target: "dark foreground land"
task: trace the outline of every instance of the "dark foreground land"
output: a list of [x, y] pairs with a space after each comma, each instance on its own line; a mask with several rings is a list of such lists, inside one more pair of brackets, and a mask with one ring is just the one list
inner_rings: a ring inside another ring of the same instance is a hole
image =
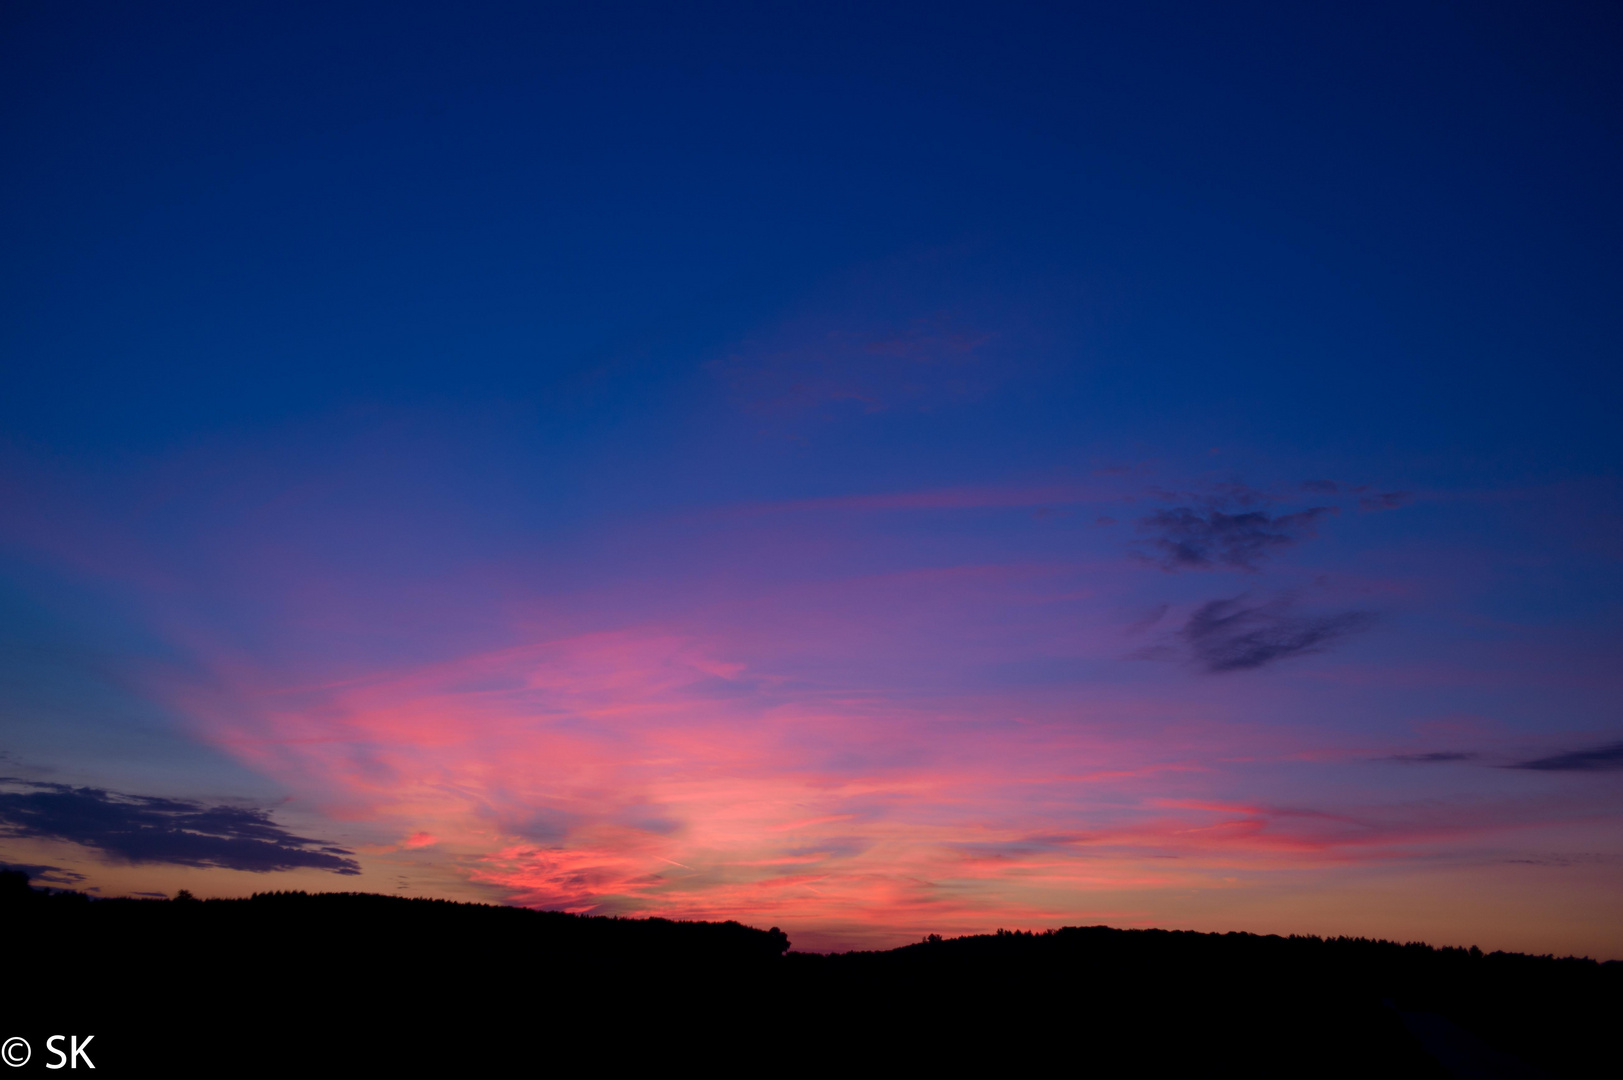
[[540, 1075], [557, 1071], [751, 1073], [980, 1072], [1120, 1076], [1588, 1077], [1618, 1075], [1617, 1031], [1623, 998], [1623, 964], [1338, 939], [1081, 928], [933, 940], [889, 951], [826, 956], [788, 952], [786, 935], [736, 924], [593, 918], [509, 908], [361, 894], [263, 894], [248, 900], [96, 900], [32, 890], [18, 873], [0, 876], [6, 972], [0, 1039], [25, 1036], [33, 1048], [26, 1074], [58, 1061], [45, 1050], [49, 1035], [95, 1035], [89, 1053], [101, 1075]]

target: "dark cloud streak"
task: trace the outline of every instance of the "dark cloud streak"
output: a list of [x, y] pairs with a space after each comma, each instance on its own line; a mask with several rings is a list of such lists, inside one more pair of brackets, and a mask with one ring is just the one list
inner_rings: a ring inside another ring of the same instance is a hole
[[1509, 768], [1537, 771], [1577, 772], [1623, 771], [1623, 741], [1594, 748], [1558, 754], [1505, 766]]
[[0, 871], [10, 871], [23, 873], [32, 881], [38, 881], [51, 885], [62, 887], [74, 887], [85, 879], [83, 875], [71, 870], [50, 865], [0, 862]]
[[1167, 570], [1208, 569], [1223, 565], [1252, 571], [1272, 553], [1295, 545], [1315, 535], [1317, 521], [1338, 512], [1335, 507], [1317, 506], [1294, 513], [1271, 516], [1262, 510], [1231, 514], [1218, 510], [1202, 511], [1189, 507], [1172, 508], [1138, 519], [1139, 532], [1151, 535], [1148, 544], [1158, 552], [1157, 560]]
[[93, 848], [130, 863], [162, 863], [198, 867], [217, 867], [258, 872], [311, 868], [347, 875], [359, 874], [359, 866], [346, 849], [323, 845], [322, 841], [296, 836], [274, 823], [266, 811], [225, 806], [209, 806], [191, 801], [119, 794], [94, 788], [0, 778], [17, 790], [0, 791], [0, 835], [64, 840]]
[[1211, 673], [1256, 669], [1290, 657], [1322, 652], [1345, 637], [1369, 626], [1375, 620], [1372, 612], [1348, 611], [1317, 615], [1297, 614], [1289, 597], [1247, 606], [1243, 596], [1211, 601], [1196, 609], [1179, 633], [1198, 664]]
[[1473, 760], [1479, 757], [1477, 753], [1459, 752], [1431, 752], [1423, 753], [1396, 755], [1390, 756], [1382, 760], [1414, 764], [1438, 764]]

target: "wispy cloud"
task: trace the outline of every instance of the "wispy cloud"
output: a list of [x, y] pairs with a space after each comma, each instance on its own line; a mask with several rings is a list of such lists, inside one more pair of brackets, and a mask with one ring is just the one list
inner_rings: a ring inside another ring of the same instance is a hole
[[1339, 512], [1333, 507], [1319, 506], [1288, 514], [1273, 515], [1259, 510], [1231, 514], [1218, 510], [1199, 510], [1187, 506], [1163, 510], [1138, 520], [1138, 527], [1159, 563], [1168, 570], [1205, 569], [1224, 566], [1253, 571], [1272, 554], [1315, 536], [1315, 526], [1321, 519]]
[[1382, 760], [1414, 764], [1443, 764], [1477, 759], [1480, 755], [1468, 752], [1430, 752], [1423, 753], [1392, 755]]
[[0, 862], [0, 870], [24, 873], [32, 881], [59, 887], [73, 887], [84, 881], [86, 876], [75, 871], [51, 865]]
[[218, 867], [258, 872], [311, 868], [356, 875], [360, 868], [347, 850], [293, 834], [274, 823], [265, 811], [111, 792], [100, 789], [6, 778], [0, 780], [18, 790], [0, 791], [0, 835], [68, 841], [98, 850], [111, 857], [133, 863], [162, 863], [198, 867]]
[[1623, 771], [1623, 741], [1593, 748], [1557, 754], [1514, 764], [1506, 767], [1526, 770], [1572, 772]]
[[1248, 605], [1245, 596], [1210, 601], [1197, 608], [1179, 633], [1197, 663], [1210, 673], [1256, 669], [1290, 657], [1321, 652], [1347, 636], [1369, 626], [1375, 618], [1371, 612], [1346, 611], [1323, 614], [1299, 614], [1290, 596]]
[[1359, 509], [1365, 512], [1377, 512], [1396, 509], [1406, 505], [1413, 500], [1413, 493], [1405, 491], [1394, 491], [1361, 496], [1358, 503]]
[[[1379, 738], [1294, 723], [1322, 688], [1269, 678], [1275, 667], [1341, 645], [1373, 617], [1325, 596], [1211, 588], [1124, 558], [1123, 537], [1084, 528], [1100, 512], [1159, 523], [1138, 542], [1175, 566], [1262, 567], [1286, 559], [1339, 504], [1345, 521], [1358, 497], [1191, 482], [1153, 488], [1141, 470], [1076, 472], [1007, 483], [935, 483], [894, 491], [691, 512], [678, 531], [639, 519], [632, 540], [601, 545], [603, 561], [482, 563], [475, 589], [431, 589], [385, 564], [364, 592], [314, 558], [282, 573], [284, 544], [222, 558], [221, 587], [278, 613], [263, 651], [155, 589], [182, 657], [134, 673], [189, 730], [368, 840], [368, 874], [386, 863], [445, 893], [573, 910], [762, 920], [820, 932], [829, 948], [927, 930], [1075, 921], [1117, 902], [1182, 919], [1171, 897], [1202, 889], [1245, 889], [1248, 872], [1443, 855], [1461, 838], [1523, 828], [1527, 807], [1448, 797], [1508, 775], [1442, 751], [1498, 745], [1475, 732], [1433, 733], [1383, 783], [1412, 785], [1419, 797], [1400, 806], [1325, 803], [1368, 779], [1345, 748], [1390, 754]], [[86, 811], [117, 811], [119, 830], [36, 814], [28, 827], [108, 851], [198, 865], [248, 865], [233, 828], [203, 820], [207, 805], [162, 806], [104, 792], [75, 800]], [[1371, 650], [1333, 673], [1350, 685], [1424, 676]], [[1152, 642], [1197, 677], [1117, 662], [1123, 650]], [[293, 836], [257, 853], [280, 862], [345, 857]], [[61, 864], [95, 877], [94, 863], [12, 846], [18, 861]], [[1061, 528], [1028, 525], [1029, 510], [1089, 506]], [[402, 593], [428, 631], [396, 618]], [[157, 815], [152, 830], [128, 827], [130, 816]]]

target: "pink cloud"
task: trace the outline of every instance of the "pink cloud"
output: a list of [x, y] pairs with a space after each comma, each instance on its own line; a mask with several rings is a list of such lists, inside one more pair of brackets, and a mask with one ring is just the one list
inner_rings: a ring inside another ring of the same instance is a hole
[[[1257, 680], [1214, 681], [1177, 664], [1126, 660], [1139, 643], [1170, 634], [1209, 591], [1154, 595], [1124, 555], [1084, 550], [1080, 532], [1043, 547], [1012, 528], [1046, 531], [1018, 514], [976, 519], [985, 529], [959, 546], [884, 511], [1017, 509], [1129, 498], [1105, 479], [1074, 484], [955, 487], [780, 503], [634, 526], [577, 561], [510, 552], [433, 574], [336, 564], [278, 517], [332, 487], [264, 484], [241, 500], [228, 524], [175, 551], [43, 509], [12, 538], [114, 579], [142, 598], [181, 660], [157, 682], [199, 736], [376, 841], [360, 847], [381, 865], [427, 865], [475, 895], [572, 910], [731, 918], [796, 927], [797, 943], [886, 943], [924, 929], [947, 932], [1084, 920], [1151, 921], [1165, 899], [1283, 876], [1435, 862], [1536, 829], [1577, 829], [1609, 811], [1601, 800], [1525, 794], [1557, 779], [1462, 766], [1451, 772], [1370, 764], [1427, 731], [1427, 748], [1491, 751], [1523, 737], [1504, 724], [1426, 729], [1425, 715], [1387, 709], [1416, 690], [1615, 687], [1616, 675], [1560, 641], [1540, 645], [1512, 626], [1504, 647], [1402, 652], [1372, 663], [1337, 655]], [[1340, 587], [1409, 602], [1419, 591], [1368, 574]], [[209, 600], [180, 562], [195, 555], [211, 568]], [[157, 484], [138, 512], [158, 516], [176, 496]], [[333, 500], [344, 523], [364, 483]], [[94, 539], [59, 544], [62, 530]]]
[[383, 831], [399, 846], [443, 859], [467, 881], [518, 903], [562, 909], [777, 922], [852, 941], [893, 938], [918, 926], [971, 927], [1074, 918], [1081, 897], [1206, 887], [1231, 875], [1420, 858], [1460, 839], [1571, 818], [1571, 807], [1405, 803], [1303, 806], [1223, 796], [1237, 781], [1225, 759], [1300, 760], [1294, 746], [1256, 754], [1271, 736], [1177, 720], [1177, 737], [1160, 743], [1120, 726], [1046, 717], [1036, 701], [1022, 710], [1037, 720], [1013, 721], [1008, 697], [914, 700], [895, 694], [785, 689], [785, 679], [687, 633], [645, 627], [560, 638], [333, 684], [273, 687], [236, 673], [222, 696], [184, 701], [207, 739], [283, 782], [331, 815]]

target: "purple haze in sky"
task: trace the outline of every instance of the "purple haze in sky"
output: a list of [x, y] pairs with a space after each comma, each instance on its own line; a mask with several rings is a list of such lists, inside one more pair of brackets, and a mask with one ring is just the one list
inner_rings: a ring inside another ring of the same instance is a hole
[[937, 934], [1079, 923], [1354, 934], [1623, 958], [1623, 488], [1619, 482], [1620, 20], [1608, 9], [1521, 15], [1418, 5], [1076, 8], [537, 9], [341, 6], [12, 8], [4, 18], [6, 292], [0, 437], [0, 859], [47, 883], [116, 894], [351, 889], [783, 926], [802, 949], [887, 945]]

